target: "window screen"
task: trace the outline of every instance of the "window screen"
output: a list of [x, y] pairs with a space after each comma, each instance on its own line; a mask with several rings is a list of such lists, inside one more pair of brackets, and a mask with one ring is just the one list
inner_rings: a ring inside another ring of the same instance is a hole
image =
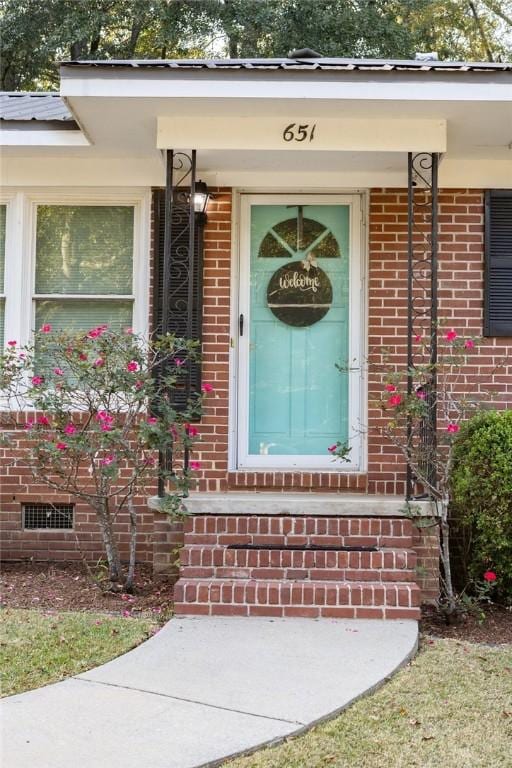
[[132, 324], [134, 206], [120, 206], [40, 205], [37, 210], [35, 295], [36, 307], [36, 329], [49, 322], [56, 329], [86, 330], [90, 327], [105, 323], [117, 330]]

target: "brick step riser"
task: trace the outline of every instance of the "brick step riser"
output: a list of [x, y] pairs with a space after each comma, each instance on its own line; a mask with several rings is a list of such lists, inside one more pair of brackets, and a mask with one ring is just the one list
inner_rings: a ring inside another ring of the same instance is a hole
[[175, 587], [175, 612], [179, 615], [238, 615], [373, 618], [419, 618], [420, 591], [416, 585], [402, 583], [398, 584], [304, 583], [268, 582], [199, 581], [181, 580]]
[[263, 548], [292, 546], [304, 548], [311, 547], [334, 547], [339, 549], [345, 547], [374, 547], [378, 549], [385, 548], [399, 548], [408, 549], [412, 547], [412, 536], [393, 537], [389, 536], [315, 535], [306, 536], [298, 535], [255, 534], [227, 533], [185, 533], [185, 545], [228, 546], [252, 545]]
[[419, 621], [421, 617], [421, 612], [419, 608], [386, 607], [317, 606], [286, 606], [256, 605], [208, 604], [175, 603], [175, 616], [211, 616], [293, 618], [306, 618], [371, 619], [402, 620], [407, 619]]
[[277, 569], [295, 569], [310, 570], [323, 569], [339, 571], [345, 569], [355, 570], [359, 569], [381, 571], [415, 571], [417, 557], [414, 551], [401, 549], [395, 550], [382, 550], [375, 552], [347, 551], [269, 550], [226, 549], [222, 547], [192, 546], [187, 545], [181, 552], [180, 559], [182, 567], [208, 568]]
[[[293, 537], [297, 537], [299, 545], [313, 537], [321, 537], [323, 543], [328, 543], [324, 538], [331, 538], [333, 544], [337, 544], [341, 538], [352, 538], [369, 540], [376, 544], [382, 538], [406, 540], [412, 539], [412, 523], [409, 519], [366, 518], [274, 517], [240, 516], [195, 516], [185, 520], [185, 536], [212, 535], [216, 536], [225, 535], [231, 536], [238, 535], [245, 537], [238, 543], [252, 543], [252, 537], [265, 537], [269, 543], [279, 543], [286, 541], [290, 544], [294, 543]], [[276, 537], [275, 542], [270, 542], [267, 537]], [[231, 541], [220, 541], [222, 545]]]
[[185, 566], [180, 570], [181, 578], [187, 579], [203, 579], [207, 578], [220, 579], [236, 579], [245, 580], [250, 579], [254, 580], [321, 581], [325, 580], [340, 581], [395, 582], [408, 582], [413, 583], [415, 579], [415, 571], [399, 570], [394, 571], [386, 570], [379, 571], [358, 569], [354, 570], [344, 569], [340, 570], [332, 569], [303, 569], [253, 568]]

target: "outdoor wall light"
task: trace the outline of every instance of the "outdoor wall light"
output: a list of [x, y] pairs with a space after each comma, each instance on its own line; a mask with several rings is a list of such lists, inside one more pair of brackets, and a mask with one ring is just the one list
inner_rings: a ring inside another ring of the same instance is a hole
[[200, 180], [195, 183], [194, 204], [194, 209], [196, 213], [201, 214], [205, 214], [209, 199], [211, 196], [208, 190], [207, 184]]

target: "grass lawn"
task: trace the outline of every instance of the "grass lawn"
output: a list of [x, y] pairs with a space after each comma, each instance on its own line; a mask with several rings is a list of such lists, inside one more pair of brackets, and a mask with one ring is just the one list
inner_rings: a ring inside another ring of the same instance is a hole
[[84, 671], [107, 661], [129, 650], [147, 638], [158, 625], [153, 620], [115, 617], [103, 614], [62, 612], [43, 612], [34, 610], [2, 609], [0, 613], [0, 654], [1, 690], [3, 697], [38, 687]]
[[452, 640], [427, 641], [414, 661], [374, 694], [357, 702], [338, 717], [278, 747], [265, 749], [253, 755], [226, 763], [226, 768], [492, 768], [512, 768], [512, 646], [491, 647]]

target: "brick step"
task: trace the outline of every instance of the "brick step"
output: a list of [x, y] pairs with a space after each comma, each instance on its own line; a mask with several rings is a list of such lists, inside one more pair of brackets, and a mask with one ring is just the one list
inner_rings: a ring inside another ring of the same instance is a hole
[[188, 545], [180, 552], [181, 576], [186, 579], [195, 578], [293, 580], [315, 580], [398, 582], [413, 582], [415, 578], [416, 554], [413, 550], [397, 549], [390, 549], [371, 552], [349, 551], [293, 550], [268, 550], [227, 549], [222, 547], [199, 545]]
[[284, 616], [356, 618], [419, 619], [420, 590], [417, 585], [409, 583], [350, 582], [308, 581], [294, 582], [273, 580], [191, 579], [181, 578], [175, 586], [175, 611], [176, 615]]
[[412, 545], [412, 525], [410, 519], [368, 518], [340, 518], [268, 516], [229, 516], [202, 515], [188, 518], [185, 522], [185, 545], [214, 545], [227, 546], [235, 544], [248, 544], [260, 546], [324, 546], [341, 547], [345, 546], [410, 549]]

